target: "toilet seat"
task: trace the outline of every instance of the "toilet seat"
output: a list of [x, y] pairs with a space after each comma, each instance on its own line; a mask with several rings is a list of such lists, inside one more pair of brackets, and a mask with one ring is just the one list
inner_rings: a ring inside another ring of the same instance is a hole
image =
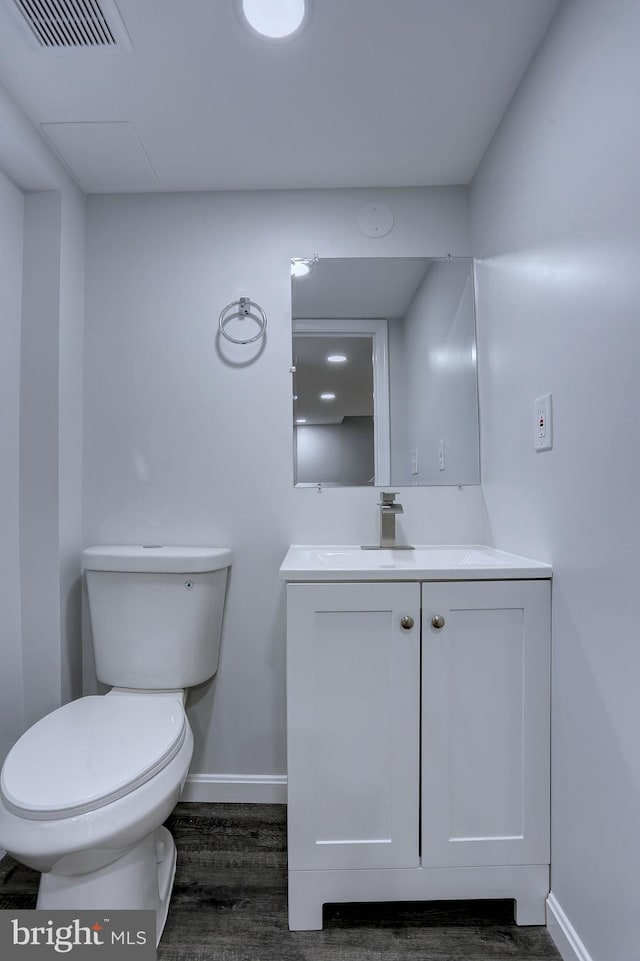
[[178, 699], [144, 694], [134, 694], [125, 696], [87, 696], [62, 706], [38, 722], [22, 736], [7, 755], [0, 779], [0, 792], [7, 808], [20, 817], [36, 820], [68, 818], [100, 808], [135, 790], [168, 765], [183, 745], [188, 727], [184, 711]]

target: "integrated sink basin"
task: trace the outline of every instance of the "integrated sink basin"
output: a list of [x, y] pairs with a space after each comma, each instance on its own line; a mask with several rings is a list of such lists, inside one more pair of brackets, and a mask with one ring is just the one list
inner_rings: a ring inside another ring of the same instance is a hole
[[383, 549], [374, 551], [364, 550], [359, 546], [293, 545], [289, 549], [280, 570], [280, 577], [286, 581], [386, 580], [418, 580], [550, 578], [552, 570], [550, 565], [481, 545], [416, 545], [414, 550]]

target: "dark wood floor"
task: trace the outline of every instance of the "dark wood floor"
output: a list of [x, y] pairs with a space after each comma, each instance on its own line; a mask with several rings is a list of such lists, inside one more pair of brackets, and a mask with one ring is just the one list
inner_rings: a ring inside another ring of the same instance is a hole
[[[286, 808], [278, 805], [180, 804], [168, 822], [178, 848], [178, 865], [169, 916], [158, 951], [158, 961], [558, 961], [559, 957], [544, 927], [518, 927], [513, 923], [513, 902], [436, 902], [421, 904], [326, 906], [324, 930], [317, 932], [290, 932], [287, 927]], [[38, 875], [7, 857], [0, 864], [0, 909], [35, 907]]]

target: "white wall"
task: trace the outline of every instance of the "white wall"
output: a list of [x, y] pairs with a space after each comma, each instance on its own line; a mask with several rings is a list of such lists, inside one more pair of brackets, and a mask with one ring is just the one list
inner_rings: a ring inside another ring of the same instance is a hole
[[62, 702], [66, 702], [82, 693], [82, 658], [81, 593], [82, 577], [80, 557], [84, 544], [82, 522], [83, 398], [84, 279], [85, 265], [85, 199], [78, 190], [62, 190], [61, 222], [59, 340], [58, 358], [59, 368], [58, 401], [59, 420], [58, 501], [59, 599], [60, 665]]
[[[491, 533], [497, 545], [554, 562], [553, 639], [552, 928], [567, 957], [608, 961], [637, 961], [639, 949], [640, 754], [638, 750], [640, 651], [636, 598], [640, 576], [638, 481], [640, 474], [640, 405], [637, 397], [640, 348], [640, 114], [638, 110], [640, 7], [636, 0], [568, 0], [561, 11], [486, 156], [471, 191], [472, 249], [479, 258], [479, 323], [483, 481]], [[554, 392], [554, 451], [535, 454], [532, 448], [534, 397]], [[583, 943], [571, 950], [558, 920]]]
[[[82, 408], [82, 329], [84, 309], [84, 196], [9, 95], [0, 86], [0, 173], [3, 204], [12, 198], [13, 212], [6, 206], [0, 218], [0, 289], [8, 298], [3, 310], [2, 391], [3, 455], [4, 476], [12, 478], [1, 504], [10, 522], [0, 550], [5, 563], [0, 591], [8, 591], [7, 606], [7, 650], [13, 637], [22, 661], [1, 678], [12, 691], [0, 709], [0, 739], [6, 750], [26, 726], [80, 691], [81, 665], [80, 599]], [[19, 197], [20, 227], [14, 216]]]
[[0, 764], [14, 740], [23, 732], [24, 710], [21, 641], [21, 601], [19, 553], [19, 427], [21, 290], [23, 231], [23, 194], [0, 173], [0, 331], [0, 608], [1, 614], [0, 643]]
[[27, 194], [25, 201], [25, 234], [23, 267], [22, 322], [20, 369], [20, 555], [22, 598], [22, 646], [24, 667], [25, 721], [28, 726], [61, 704], [58, 560], [58, 421], [58, 371], [61, 203], [59, 190]]
[[20, 372], [20, 558], [22, 593], [22, 646], [24, 666], [25, 722], [28, 726], [81, 691], [81, 621], [80, 554], [82, 547], [81, 494], [82, 458], [82, 355], [84, 231], [83, 201], [76, 193], [53, 190], [25, 194], [25, 213]]
[[[197, 743], [192, 772], [206, 777], [226, 774], [280, 776], [285, 772], [284, 591], [276, 573], [289, 543], [366, 543], [377, 537], [377, 492], [364, 489], [294, 489], [292, 457], [290, 256], [407, 256], [469, 253], [466, 189], [439, 189], [314, 191], [93, 197], [87, 203], [87, 321], [85, 335], [85, 536], [87, 543], [181, 543], [229, 545], [234, 550], [218, 677], [193, 695], [190, 712]], [[480, 489], [409, 489], [401, 496], [405, 511], [401, 528], [410, 543], [477, 540], [483, 527]], [[268, 312], [267, 338], [261, 347], [234, 347], [216, 337], [219, 310], [245, 292]], [[361, 205], [374, 199], [390, 205], [397, 225], [386, 238], [371, 239], [360, 234], [355, 220]]]

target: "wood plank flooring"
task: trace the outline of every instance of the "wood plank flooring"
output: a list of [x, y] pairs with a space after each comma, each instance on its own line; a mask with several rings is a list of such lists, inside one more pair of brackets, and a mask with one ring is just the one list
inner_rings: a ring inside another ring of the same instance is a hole
[[[286, 807], [280, 805], [180, 804], [167, 823], [178, 848], [178, 865], [169, 916], [158, 951], [158, 961], [557, 961], [560, 957], [544, 927], [517, 927], [513, 921], [513, 902], [446, 902], [326, 906], [324, 929], [319, 932], [290, 932], [287, 926]], [[0, 864], [0, 908], [34, 908], [39, 875], [6, 857]]]

